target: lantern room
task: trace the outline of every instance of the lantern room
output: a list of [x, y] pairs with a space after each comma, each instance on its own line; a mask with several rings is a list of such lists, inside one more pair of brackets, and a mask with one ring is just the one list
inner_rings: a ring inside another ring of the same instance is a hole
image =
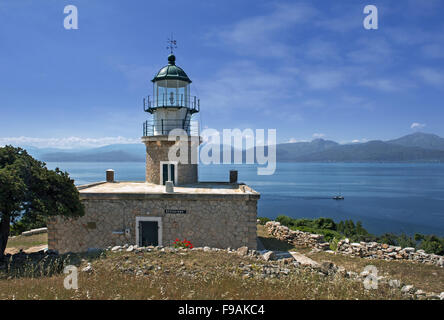
[[152, 118], [144, 123], [144, 136], [159, 135], [168, 135], [173, 129], [182, 129], [191, 135], [191, 116], [195, 113], [199, 112], [200, 102], [197, 97], [191, 95], [190, 87], [191, 81], [183, 69], [176, 65], [176, 58], [172, 53], [168, 57], [168, 65], [162, 68], [152, 80], [153, 84], [153, 95], [144, 99], [144, 110], [152, 115]]

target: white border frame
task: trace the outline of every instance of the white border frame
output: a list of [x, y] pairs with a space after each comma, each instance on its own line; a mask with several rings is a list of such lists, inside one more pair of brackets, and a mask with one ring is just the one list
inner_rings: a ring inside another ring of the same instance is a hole
[[135, 227], [136, 233], [136, 244], [138, 247], [140, 242], [139, 235], [139, 222], [142, 221], [149, 221], [158, 222], [158, 246], [162, 246], [163, 245], [162, 241], [163, 235], [162, 228], [162, 218], [160, 217], [136, 217], [136, 229]]
[[[178, 162], [176, 161], [160, 161], [159, 176], [159, 183], [160, 185], [164, 185], [163, 176], [163, 165], [166, 164], [173, 164], [175, 169], [174, 171], [176, 180], [177, 183], [178, 179]], [[170, 175], [170, 171], [168, 169], [168, 175]]]

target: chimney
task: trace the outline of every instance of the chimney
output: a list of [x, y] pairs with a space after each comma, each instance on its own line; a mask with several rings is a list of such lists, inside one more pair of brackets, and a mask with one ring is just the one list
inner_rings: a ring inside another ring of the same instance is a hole
[[114, 179], [114, 170], [110, 169], [109, 168], [106, 172], [106, 182], [110, 182], [111, 183], [115, 182]]
[[230, 170], [230, 178], [229, 182], [233, 184], [238, 182], [238, 171], [236, 170]]
[[174, 193], [174, 185], [172, 181], [166, 181], [165, 186], [165, 192], [168, 193]]

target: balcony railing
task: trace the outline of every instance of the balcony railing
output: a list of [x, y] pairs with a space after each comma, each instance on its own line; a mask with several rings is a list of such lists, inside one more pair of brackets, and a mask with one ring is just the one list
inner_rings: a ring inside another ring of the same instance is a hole
[[159, 95], [157, 98], [150, 96], [145, 97], [143, 100], [144, 111], [151, 113], [158, 108], [179, 108], [183, 107], [188, 108], [191, 114], [194, 113], [199, 112], [200, 108], [200, 100], [195, 96], [189, 96], [182, 94], [175, 94], [172, 93]]
[[143, 136], [152, 136], [169, 135], [173, 130], [177, 129], [181, 129], [185, 131], [189, 136], [199, 136], [199, 124], [197, 120], [168, 119], [164, 120], [151, 120], [146, 121], [143, 126]]

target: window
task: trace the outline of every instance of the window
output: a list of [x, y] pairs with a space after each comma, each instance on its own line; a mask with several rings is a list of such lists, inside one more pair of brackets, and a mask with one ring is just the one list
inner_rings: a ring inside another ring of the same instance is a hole
[[176, 184], [176, 178], [177, 174], [176, 170], [177, 168], [177, 164], [172, 162], [161, 162], [161, 184], [165, 186], [166, 181], [172, 181], [175, 186]]

